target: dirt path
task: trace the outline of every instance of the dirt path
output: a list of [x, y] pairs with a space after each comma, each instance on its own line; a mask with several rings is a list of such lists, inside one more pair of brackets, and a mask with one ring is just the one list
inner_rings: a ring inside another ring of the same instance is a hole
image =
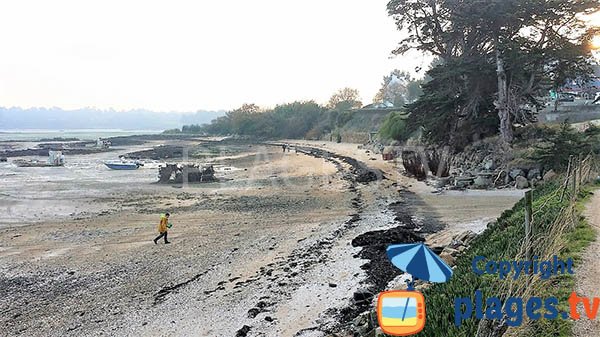
[[[600, 297], [600, 289], [598, 286], [597, 278], [600, 273], [600, 261], [597, 256], [600, 252], [600, 238], [598, 237], [584, 252], [580, 265], [576, 269], [575, 276], [577, 274], [576, 291], [578, 295], [590, 298]], [[582, 314], [582, 319], [576, 321], [573, 330], [574, 337], [585, 337], [600, 336], [600, 321], [596, 320], [590, 320]], [[586, 206], [585, 215], [590, 225], [596, 230], [597, 234], [600, 234], [600, 190], [597, 190], [591, 200]], [[578, 312], [585, 312], [583, 306], [579, 305]]]

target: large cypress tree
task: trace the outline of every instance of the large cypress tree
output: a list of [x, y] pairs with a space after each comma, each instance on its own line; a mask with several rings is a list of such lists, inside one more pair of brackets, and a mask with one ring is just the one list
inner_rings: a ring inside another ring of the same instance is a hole
[[398, 28], [404, 36], [394, 53], [401, 54], [413, 48], [438, 57], [442, 63], [428, 72], [433, 81], [424, 86], [424, 95], [410, 107], [409, 128], [424, 127], [426, 135], [433, 141], [446, 143], [458, 147], [469, 141], [471, 135], [485, 136], [491, 133], [499, 133], [506, 143], [512, 142], [512, 128], [514, 123], [529, 123], [533, 118], [526, 106], [535, 107], [540, 105], [539, 98], [552, 88], [560, 87], [569, 78], [585, 77], [590, 71], [591, 54], [589, 46], [591, 37], [597, 32], [597, 28], [587, 26], [581, 17], [599, 10], [598, 0], [391, 0], [388, 4], [388, 12], [395, 20]]

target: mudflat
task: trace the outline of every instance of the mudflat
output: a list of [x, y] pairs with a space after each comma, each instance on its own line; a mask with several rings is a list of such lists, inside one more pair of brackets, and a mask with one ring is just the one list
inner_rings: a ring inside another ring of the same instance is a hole
[[[281, 147], [267, 144], [228, 143], [190, 139], [150, 141], [143, 144], [125, 145], [110, 152], [68, 156], [64, 168], [19, 168], [9, 163], [0, 163], [0, 206], [4, 216], [0, 220], [0, 336], [320, 336], [339, 330], [349, 316], [343, 314], [355, 290], [373, 287], [373, 270], [365, 267], [366, 260], [360, 258], [361, 247], [353, 247], [351, 241], [363, 233], [402, 227], [409, 218], [414, 232], [437, 244], [447, 242], [453, 234], [468, 229], [481, 231], [487, 223], [520, 198], [517, 191], [432, 194], [428, 187], [402, 176], [396, 166], [357, 149], [357, 144], [306, 142], [294, 144], [305, 151], [282, 151]], [[214, 164], [221, 182], [171, 185], [156, 184], [158, 170], [153, 164], [134, 171], [110, 171], [101, 162], [123, 155], [161, 152], [152, 149], [159, 145], [183, 148], [181, 157], [167, 158], [162, 153], [156, 162], [193, 162]], [[154, 244], [160, 213], [170, 212], [173, 227], [169, 232], [170, 245]], [[356, 165], [377, 169], [382, 175], [371, 181], [361, 181]]]

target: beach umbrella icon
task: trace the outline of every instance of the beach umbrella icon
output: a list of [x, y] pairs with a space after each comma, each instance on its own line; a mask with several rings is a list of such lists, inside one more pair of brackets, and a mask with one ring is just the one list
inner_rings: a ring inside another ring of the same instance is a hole
[[442, 283], [448, 281], [452, 275], [453, 271], [448, 265], [423, 243], [415, 243], [411, 244], [398, 244], [387, 246], [387, 255], [394, 266], [407, 273], [419, 279], [431, 282]]

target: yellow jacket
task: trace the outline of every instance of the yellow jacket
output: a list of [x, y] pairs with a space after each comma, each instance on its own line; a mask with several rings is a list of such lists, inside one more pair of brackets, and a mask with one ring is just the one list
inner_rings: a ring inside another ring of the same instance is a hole
[[162, 215], [161, 214], [160, 224], [159, 222], [158, 229], [159, 233], [167, 232], [167, 229], [168, 219], [166, 216]]

